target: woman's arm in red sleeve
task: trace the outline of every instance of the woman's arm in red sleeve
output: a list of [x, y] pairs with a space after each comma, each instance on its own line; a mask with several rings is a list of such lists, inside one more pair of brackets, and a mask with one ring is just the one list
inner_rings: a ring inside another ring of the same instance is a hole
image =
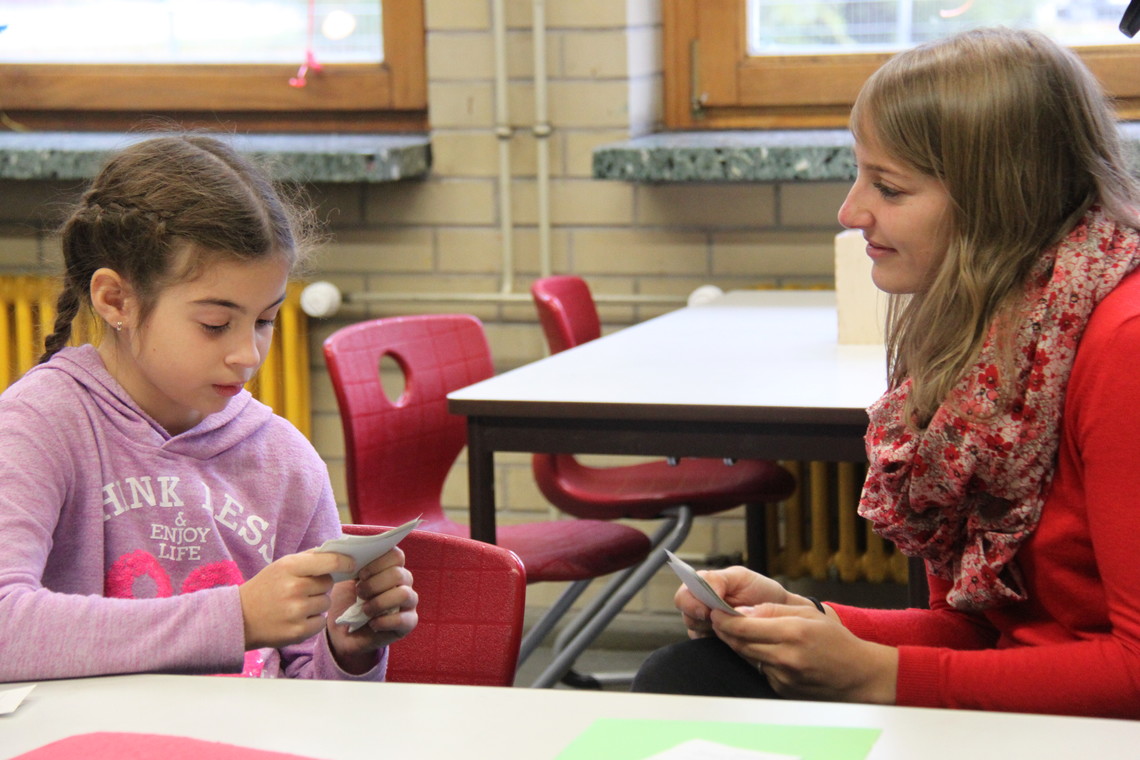
[[[1067, 566], [1058, 554], [1044, 561], [1030, 593], [1038, 596], [1046, 623], [1051, 609], [1056, 620], [1078, 620], [1058, 643], [1039, 643], [978, 651], [906, 645], [900, 647], [897, 702], [909, 705], [1084, 715], [1140, 719], [1140, 528], [1140, 492], [1133, 473], [1140, 458], [1140, 372], [1136, 372], [1136, 358], [1140, 353], [1140, 303], [1133, 308], [1127, 299], [1109, 299], [1106, 311], [1090, 323], [1069, 384], [1057, 477], [1068, 481], [1056, 480], [1045, 510], [1072, 510], [1075, 526], [1087, 521], [1087, 536], [1073, 530], [1074, 557], [1092, 551], [1094, 567]], [[1041, 631], [1064, 630], [1060, 621], [1055, 627], [1041, 626]]]
[[950, 586], [949, 582], [929, 575], [927, 579], [930, 590], [930, 609], [913, 608], [905, 609], [868, 609], [833, 603], [829, 603], [839, 616], [845, 627], [861, 639], [892, 646], [915, 645], [964, 649], [980, 649], [992, 647], [996, 640], [996, 633], [983, 617], [950, 608], [945, 602], [945, 595]]

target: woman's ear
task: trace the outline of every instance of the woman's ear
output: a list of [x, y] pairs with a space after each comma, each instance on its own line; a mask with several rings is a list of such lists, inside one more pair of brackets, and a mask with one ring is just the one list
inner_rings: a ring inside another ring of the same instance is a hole
[[106, 324], [117, 331], [131, 324], [131, 314], [133, 301], [131, 288], [116, 271], [104, 267], [95, 271], [90, 280], [90, 296], [94, 311]]

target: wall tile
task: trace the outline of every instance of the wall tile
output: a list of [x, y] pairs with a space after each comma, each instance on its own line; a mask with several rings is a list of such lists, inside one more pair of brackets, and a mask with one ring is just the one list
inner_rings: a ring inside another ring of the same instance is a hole
[[[633, 213], [633, 188], [622, 183], [600, 183], [593, 180], [566, 180], [554, 179], [550, 186], [550, 217], [553, 225], [610, 225], [627, 224]], [[519, 180], [512, 189], [513, 215], [517, 224], [537, 224], [537, 187], [535, 181]]]
[[432, 174], [436, 176], [461, 177], [496, 177], [498, 173], [499, 151], [498, 141], [492, 129], [481, 130], [435, 130], [432, 135]]
[[824, 227], [830, 229], [834, 235], [842, 229], [836, 217], [850, 187], [850, 183], [806, 183], [786, 183], [780, 186], [780, 225], [792, 227]]
[[493, 40], [489, 35], [479, 32], [458, 32], [456, 33], [433, 33], [427, 48], [427, 66], [430, 79], [437, 82], [475, 80], [489, 80], [494, 77], [495, 71]]
[[608, 80], [593, 82], [567, 80], [551, 82], [549, 86], [549, 107], [551, 123], [559, 127], [619, 128], [628, 125], [630, 120], [629, 83], [625, 80]]
[[41, 239], [32, 229], [6, 226], [0, 229], [0, 264], [5, 270], [14, 271], [22, 273], [40, 269], [42, 265]]
[[672, 185], [642, 185], [637, 187], [637, 208], [636, 223], [644, 225], [691, 226], [702, 228], [764, 228], [772, 226], [776, 219], [775, 203], [776, 199], [775, 189], [772, 185], [745, 183], [685, 183]]
[[714, 275], [751, 276], [761, 279], [810, 275], [834, 277], [834, 236], [826, 232], [809, 231], [801, 232], [768, 232], [731, 232], [715, 233], [713, 237], [713, 271]]
[[333, 270], [359, 272], [424, 272], [433, 270], [433, 234], [429, 228], [398, 228], [385, 230], [362, 230], [341, 232], [332, 243], [321, 251], [321, 265]]
[[453, 0], [424, 0], [425, 24], [429, 32], [437, 30], [486, 30], [490, 28], [490, 2], [457, 2]]
[[616, 229], [582, 230], [575, 232], [572, 238], [572, 259], [575, 272], [584, 274], [603, 273], [691, 275], [705, 273], [708, 269], [708, 240], [701, 234], [635, 230], [615, 228]]
[[14, 223], [29, 226], [29, 230], [54, 228], [60, 225], [72, 211], [81, 193], [81, 183], [43, 180], [0, 180], [0, 196], [5, 200], [0, 206], [0, 223]]
[[626, 3], [613, 0], [555, 0], [546, 3], [546, 11], [547, 25], [553, 28], [566, 27], [600, 29], [613, 28], [624, 29], [627, 25], [627, 12]]
[[365, 190], [362, 184], [351, 183], [347, 184], [331, 183], [323, 183], [309, 188], [309, 202], [315, 207], [315, 215], [321, 224], [330, 229], [358, 227], [363, 223], [362, 204]]
[[607, 79], [628, 79], [630, 72], [628, 57], [629, 41], [627, 32], [623, 29], [602, 31], [581, 30], [563, 32], [559, 36], [562, 52], [563, 74], [566, 78], [598, 80]]
[[454, 128], [493, 127], [495, 111], [493, 84], [489, 82], [429, 82], [429, 117], [433, 127], [443, 129]]
[[496, 194], [494, 181], [486, 180], [444, 179], [416, 181], [369, 186], [366, 199], [365, 216], [369, 224], [442, 225], [471, 224], [490, 224], [496, 221]]

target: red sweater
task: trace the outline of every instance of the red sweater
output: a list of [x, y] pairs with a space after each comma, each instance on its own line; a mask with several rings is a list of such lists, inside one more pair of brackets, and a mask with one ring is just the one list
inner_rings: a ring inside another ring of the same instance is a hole
[[859, 637], [899, 647], [898, 705], [1067, 714], [1140, 719], [1140, 475], [1140, 275], [1127, 277], [1095, 310], [1078, 349], [1067, 390], [1057, 467], [1038, 527], [1016, 557], [1028, 590], [1028, 600], [980, 614], [961, 613], [945, 604], [948, 582], [930, 575], [930, 610], [870, 610], [834, 605], [845, 625]]

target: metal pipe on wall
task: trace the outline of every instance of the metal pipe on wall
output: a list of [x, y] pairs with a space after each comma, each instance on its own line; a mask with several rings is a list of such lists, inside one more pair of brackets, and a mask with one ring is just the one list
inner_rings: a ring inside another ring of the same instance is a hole
[[[323, 318], [334, 316], [343, 304], [372, 303], [426, 303], [433, 302], [526, 303], [531, 301], [531, 295], [527, 293], [394, 293], [371, 292], [343, 293], [335, 284], [325, 281], [319, 281], [310, 284], [303, 289], [300, 298], [301, 309], [310, 317]], [[594, 299], [597, 303], [620, 305], [695, 305], [697, 297], [704, 298], [705, 290], [713, 286], [701, 286], [688, 297], [669, 295], [639, 294], [595, 294]]]
[[513, 217], [510, 192], [512, 183], [510, 145], [513, 132], [510, 124], [507, 64], [507, 36], [504, 0], [492, 0], [495, 83], [495, 133], [498, 143], [498, 190], [502, 254], [500, 281], [500, 293], [505, 294], [513, 293], [514, 261], [513, 234]]
[[551, 220], [549, 142], [552, 130], [548, 120], [548, 76], [546, 64], [546, 21], [544, 0], [533, 0], [532, 11], [532, 34], [533, 38], [535, 122], [532, 128], [536, 143], [536, 168], [538, 237], [540, 276], [547, 277], [552, 273], [551, 250]]

